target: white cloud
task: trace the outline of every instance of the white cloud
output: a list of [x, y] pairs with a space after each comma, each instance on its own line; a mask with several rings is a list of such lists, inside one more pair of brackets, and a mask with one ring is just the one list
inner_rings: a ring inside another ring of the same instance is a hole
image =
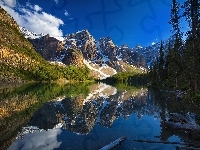
[[36, 131], [31, 134], [27, 134], [25, 135], [23, 140], [16, 140], [12, 143], [8, 149], [9, 150], [15, 150], [22, 149], [20, 150], [35, 149], [54, 149], [58, 148], [61, 144], [61, 142], [59, 142], [57, 136], [62, 133], [61, 129], [50, 129], [52, 130], [45, 131], [43, 130], [42, 132]]
[[16, 5], [16, 0], [0, 0], [5, 4], [3, 5], [7, 5], [9, 7], [15, 7]]
[[59, 0], [54, 0], [57, 5], [59, 2]]
[[34, 5], [34, 10], [37, 12], [42, 10], [42, 8], [37, 5]]
[[26, 25], [28, 26], [26, 28], [31, 31], [33, 31], [37, 33], [43, 33], [47, 34], [48, 33], [53, 36], [62, 36], [62, 31], [57, 28], [62, 24], [63, 24], [63, 21], [57, 18], [56, 18], [53, 16], [44, 12], [43, 12], [39, 14], [34, 14], [28, 15], [28, 13], [26, 17], [25, 17], [27, 21]]
[[155, 45], [157, 43], [153, 42], [152, 41], [152, 45]]
[[30, 7], [28, 8], [34, 9], [32, 5], [30, 4], [32, 3], [26, 2], [26, 7]]
[[27, 2], [26, 4], [26, 8], [27, 7], [37, 12], [40, 11], [42, 11], [42, 8], [37, 5], [33, 5], [35, 6], [31, 5], [31, 3]]
[[[12, 8], [6, 3], [4, 1], [0, 0], [0, 4], [16, 21], [19, 25], [19, 26], [24, 27], [30, 31], [36, 32], [38, 34], [42, 33], [46, 34], [50, 34], [52, 36], [63, 36], [62, 30], [59, 29], [60, 25], [62, 25], [64, 24], [62, 20], [43, 11], [42, 12], [42, 8], [37, 5], [34, 5], [34, 6], [29, 3], [26, 3], [26, 7], [20, 6], [18, 3], [18, 7], [15, 8], [17, 11], [16, 11]], [[20, 12], [20, 14], [17, 12], [18, 11]]]
[[68, 13], [69, 12], [65, 10], [65, 11], [64, 15], [67, 16], [71, 15]]

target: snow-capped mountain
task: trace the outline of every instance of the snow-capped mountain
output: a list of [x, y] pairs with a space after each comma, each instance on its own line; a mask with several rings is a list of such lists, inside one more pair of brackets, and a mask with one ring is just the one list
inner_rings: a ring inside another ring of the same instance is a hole
[[138, 45], [132, 49], [127, 45], [118, 46], [114, 44], [114, 43], [110, 37], [104, 37], [97, 40], [90, 34], [88, 30], [84, 30], [76, 32], [77, 33], [68, 34], [62, 38], [51, 37], [50, 35], [46, 35], [42, 34], [38, 35], [36, 33], [28, 31], [24, 28], [20, 28], [24, 36], [29, 39], [31, 43], [32, 43], [36, 50], [42, 57], [48, 61], [59, 62], [63, 63], [66, 65], [74, 65], [78, 67], [85, 65], [91, 70], [91, 76], [98, 78], [105, 78], [113, 75], [120, 71], [129, 71], [133, 68], [146, 68], [150, 63], [154, 61], [159, 54], [160, 43], [156, 43], [151, 46], [147, 47], [142, 47]]
[[20, 27], [20, 29], [23, 35], [27, 38], [35, 38], [33, 39], [41, 37], [45, 35], [44, 33], [40, 33], [39, 36], [37, 33], [33, 32], [32, 32], [28, 30], [24, 27]]
[[[154, 43], [154, 41], [151, 46], [146, 47], [142, 47], [138, 45], [137, 46], [133, 48], [136, 52], [143, 56], [146, 62], [147, 67], [149, 67], [156, 59], [159, 55], [160, 45], [161, 47], [161, 42]], [[163, 49], [164, 53], [166, 53], [168, 49], [169, 43], [172, 45], [173, 45], [174, 41], [172, 38], [170, 38], [167, 40], [162, 41], [164, 50]]]

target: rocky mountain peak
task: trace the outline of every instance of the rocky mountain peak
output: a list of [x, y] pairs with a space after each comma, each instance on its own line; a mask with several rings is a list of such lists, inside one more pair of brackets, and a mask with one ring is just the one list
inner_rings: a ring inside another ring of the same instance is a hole
[[23, 35], [26, 36], [37, 36], [37, 33], [33, 32], [31, 32], [24, 27], [20, 27], [20, 29]]
[[105, 37], [107, 38], [100, 38], [99, 41], [100, 49], [104, 50], [103, 51], [107, 49], [110, 50], [108, 49], [112, 49], [116, 47], [112, 40], [111, 41], [110, 37]]
[[65, 37], [65, 41], [70, 41], [68, 40], [72, 41], [70, 40], [76, 41], [78, 45], [83, 44], [84, 44], [88, 41], [93, 41], [94, 42], [95, 41], [94, 37], [90, 34], [88, 30], [84, 30], [80, 31], [76, 32], [77, 33], [67, 34]]
[[119, 48], [128, 48], [130, 47], [126, 44], [124, 44]]
[[[25, 38], [34, 39], [39, 38], [45, 36], [45, 34], [43, 33], [38, 34], [34, 32], [29, 31], [29, 30], [24, 27], [19, 27], [19, 28], [21, 32], [24, 36]], [[50, 35], [49, 34], [49, 36], [50, 36]]]
[[140, 49], [143, 48], [141, 45], [137, 44], [135, 47], [136, 49]]
[[64, 44], [66, 49], [70, 48], [82, 50], [81, 51], [84, 57], [85, 58], [89, 60], [93, 60], [96, 57], [97, 49], [96, 43], [94, 37], [90, 34], [88, 30], [81, 30], [83, 31], [79, 31], [75, 33], [69, 34], [65, 36]]

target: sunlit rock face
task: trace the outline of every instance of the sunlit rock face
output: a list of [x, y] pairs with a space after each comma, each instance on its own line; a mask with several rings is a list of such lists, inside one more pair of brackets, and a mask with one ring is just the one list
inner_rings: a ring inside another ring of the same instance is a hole
[[84, 60], [82, 53], [80, 51], [73, 49], [69, 48], [71, 49], [67, 49], [66, 52], [65, 56], [62, 61], [64, 64], [68, 65], [72, 65], [78, 67], [84, 67], [84, 65], [83, 58]]
[[94, 38], [89, 32], [88, 30], [83, 30], [78, 32], [70, 34], [69, 34], [65, 36], [65, 48], [71, 48], [78, 49], [82, 52], [84, 57], [86, 60], [90, 60], [90, 61], [94, 59], [96, 56], [97, 58], [97, 54], [98, 48], [97, 50], [96, 42]]
[[56, 58], [56, 52], [59, 48], [59, 40], [55, 39], [57, 38], [51, 37], [47, 34], [48, 35], [43, 36], [39, 38], [31, 39], [29, 37], [30, 42], [32, 43], [36, 50], [45, 60], [52, 61]]

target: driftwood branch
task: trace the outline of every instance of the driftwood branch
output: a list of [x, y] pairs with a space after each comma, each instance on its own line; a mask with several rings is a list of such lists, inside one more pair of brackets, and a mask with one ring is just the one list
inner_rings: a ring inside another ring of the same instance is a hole
[[123, 141], [127, 139], [126, 137], [122, 137], [114, 141], [100, 149], [101, 150], [111, 150], [122, 143]]

